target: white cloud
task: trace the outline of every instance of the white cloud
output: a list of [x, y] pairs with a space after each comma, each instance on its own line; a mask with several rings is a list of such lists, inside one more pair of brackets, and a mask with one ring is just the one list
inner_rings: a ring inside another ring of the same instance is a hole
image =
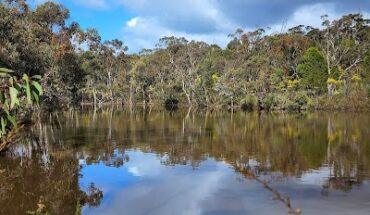
[[[89, 174], [85, 172], [83, 180], [88, 181], [94, 181], [97, 187], [101, 188], [104, 194], [110, 197], [109, 204], [105, 204], [104, 199], [99, 208], [87, 208], [86, 213], [91, 214], [116, 214], [123, 211], [127, 214], [168, 214], [191, 215], [202, 214], [202, 210], [210, 207], [203, 203], [208, 199], [213, 198], [216, 192], [222, 192], [223, 187], [229, 187], [224, 183], [220, 183], [227, 181], [228, 185], [236, 180], [230, 180], [230, 176], [234, 174], [227, 166], [218, 164], [211, 160], [212, 168], [200, 170], [196, 172], [189, 166], [168, 167], [161, 164], [157, 156], [153, 154], [145, 154], [141, 152], [135, 152], [127, 152], [130, 158], [129, 162], [117, 172], [123, 171], [127, 171], [136, 176], [135, 182], [127, 186], [122, 186], [112, 185], [112, 181], [117, 180], [122, 180], [121, 174], [107, 180], [104, 178], [97, 179], [95, 174]], [[86, 168], [92, 168], [91, 166]]]
[[126, 25], [131, 28], [132, 28], [136, 27], [138, 23], [140, 18], [138, 17], [134, 17], [136, 18], [133, 18], [126, 22]]
[[201, 40], [210, 43], [215, 43], [225, 45], [228, 39], [227, 35], [234, 30], [237, 26], [233, 21], [224, 16], [221, 10], [215, 6], [215, 0], [204, 0], [200, 1], [194, 0], [184, 0], [180, 1], [164, 0], [138, 0], [134, 1], [126, 0], [115, 0], [126, 8], [138, 15], [127, 22], [123, 29], [123, 35], [122, 37], [130, 52], [137, 52], [144, 48], [153, 48], [160, 38], [171, 35], [179, 37], [185, 37], [189, 40]]
[[185, 31], [188, 33], [196, 33], [198, 34], [223, 31], [233, 23], [228, 18], [224, 16], [220, 8], [215, 7], [215, 0], [204, 0], [200, 1], [194, 0], [184, 0], [180, 1], [166, 0], [138, 0], [134, 1], [126, 0], [115, 0], [136, 15], [141, 17], [144, 19], [154, 19], [162, 25], [174, 31]]
[[336, 14], [334, 4], [330, 3], [325, 3], [327, 4], [317, 4], [299, 7], [290, 17], [289, 16], [285, 22], [272, 25], [271, 28], [270, 32], [274, 33], [278, 33], [286, 31], [291, 28], [295, 26], [302, 25], [317, 27], [320, 27], [322, 22], [321, 17], [322, 15], [327, 14], [332, 19], [338, 18], [340, 15]]
[[163, 37], [168, 36], [184, 37], [190, 40], [204, 41], [210, 43], [215, 44], [226, 45], [228, 41], [227, 35], [233, 28], [228, 29], [223, 31], [209, 34], [210, 33], [189, 33], [184, 31], [180, 31], [174, 30], [168, 27], [163, 25], [162, 23], [155, 19], [137, 17], [128, 21], [123, 29], [123, 34], [122, 38], [126, 45], [130, 48], [129, 51], [132, 52], [137, 52], [144, 48], [154, 48], [159, 39]]
[[[313, 1], [304, 0], [299, 2], [290, 0], [272, 2], [264, 0], [260, 1], [252, 0], [247, 2], [239, 0], [224, 1], [216, 0], [205, 0], [201, 1], [193, 0], [184, 0], [180, 1], [166, 0], [114, 0], [131, 11], [137, 16], [127, 22], [123, 29], [123, 39], [130, 49], [130, 52], [136, 52], [143, 48], [153, 48], [158, 39], [164, 36], [172, 35], [185, 37], [189, 40], [201, 40], [210, 43], [216, 43], [222, 46], [226, 45], [228, 41], [227, 35], [239, 27], [247, 29], [252, 29], [255, 27], [271, 27], [270, 33], [280, 32], [301, 24], [317, 27], [321, 27], [321, 15], [328, 14], [331, 19], [335, 19], [346, 13], [356, 10], [364, 4], [360, 1], [356, 0], [350, 3], [336, 2], [331, 0]], [[257, 23], [263, 24], [262, 26]]]
[[[132, 14], [132, 18], [127, 21], [123, 27], [121, 38], [129, 48], [130, 53], [139, 51], [143, 48], [153, 48], [160, 37], [172, 35], [180, 37], [185, 37], [189, 40], [201, 40], [210, 43], [216, 43], [222, 46], [226, 45], [228, 41], [227, 35], [239, 27], [249, 30], [261, 27], [271, 27], [270, 33], [275, 33], [302, 24], [316, 27], [320, 27], [321, 23], [321, 15], [328, 14], [331, 19], [335, 19], [347, 13], [353, 13], [360, 12], [365, 13], [370, 11], [370, 1], [358, 0], [345, 1], [327, 0], [240, 0], [182, 0], [180, 1], [174, 0], [62, 0], [61, 3], [68, 1], [84, 7], [96, 9], [110, 9], [118, 7], [124, 8], [123, 12]], [[46, 0], [30, 0], [38, 4]]]
[[[270, 33], [277, 33], [288, 30], [288, 29], [299, 25], [312, 26], [318, 28], [322, 28], [322, 22], [321, 15], [328, 15], [330, 20], [339, 19], [344, 14], [336, 11], [336, 5], [333, 3], [318, 3], [320, 4], [307, 5], [299, 8], [289, 17], [285, 23], [276, 24], [271, 26]], [[370, 17], [368, 13], [362, 13], [366, 17]]]
[[140, 173], [140, 172], [137, 167], [131, 167], [128, 169], [128, 173], [129, 172], [135, 176], [138, 176], [136, 177], [141, 176], [142, 176]]

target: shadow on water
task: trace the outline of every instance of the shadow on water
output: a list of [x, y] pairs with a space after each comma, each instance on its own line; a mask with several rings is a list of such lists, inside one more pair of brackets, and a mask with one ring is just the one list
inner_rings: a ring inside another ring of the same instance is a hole
[[211, 159], [228, 165], [247, 180], [254, 180], [260, 183], [262, 188], [271, 191], [271, 195], [288, 207], [292, 211], [295, 200], [284, 197], [284, 190], [275, 189], [270, 183], [274, 184], [272, 177], [264, 179], [277, 173], [282, 178], [301, 178], [308, 173], [321, 168], [328, 168], [328, 175], [323, 178], [321, 196], [328, 196], [332, 191], [350, 192], [354, 186], [360, 186], [369, 179], [370, 161], [370, 118], [369, 114], [353, 113], [270, 114], [264, 113], [236, 113], [212, 112], [192, 110], [182, 111], [118, 111], [109, 109], [94, 111], [55, 113], [43, 118], [30, 130], [25, 133], [25, 138], [18, 144], [13, 146], [0, 157], [0, 214], [23, 214], [27, 211], [36, 211], [41, 204], [50, 214], [75, 214], [85, 207], [99, 207], [104, 193], [92, 182], [86, 187], [80, 187], [81, 169], [85, 165], [103, 165], [109, 167], [120, 168], [130, 161], [129, 150], [155, 154], [163, 166], [190, 166], [195, 170], [200, 168], [204, 162]]

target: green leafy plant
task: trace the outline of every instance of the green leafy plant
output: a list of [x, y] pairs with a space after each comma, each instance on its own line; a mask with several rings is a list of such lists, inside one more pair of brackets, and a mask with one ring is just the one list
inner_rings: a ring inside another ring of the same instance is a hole
[[43, 93], [42, 87], [38, 81], [42, 78], [38, 75], [30, 77], [26, 74], [23, 74], [22, 78], [18, 78], [12, 70], [4, 68], [0, 68], [0, 125], [0, 136], [1, 142], [0, 147], [0, 151], [4, 149], [11, 139], [15, 130], [22, 126], [21, 123], [17, 117], [21, 111], [31, 107], [35, 104], [39, 104], [40, 97]]

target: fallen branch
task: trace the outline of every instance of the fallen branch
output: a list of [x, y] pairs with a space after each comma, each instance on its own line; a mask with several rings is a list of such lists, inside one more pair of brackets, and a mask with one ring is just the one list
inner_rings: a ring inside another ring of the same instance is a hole
[[284, 196], [280, 194], [278, 190], [274, 189], [272, 186], [271, 187], [267, 181], [263, 180], [256, 176], [252, 170], [248, 169], [237, 168], [237, 171], [242, 173], [246, 178], [257, 181], [259, 183], [266, 189], [273, 193], [275, 197], [274, 199], [279, 201], [285, 205], [288, 209], [288, 213], [290, 214], [299, 215], [301, 214], [301, 210], [299, 209], [295, 209], [291, 204], [289, 197]]

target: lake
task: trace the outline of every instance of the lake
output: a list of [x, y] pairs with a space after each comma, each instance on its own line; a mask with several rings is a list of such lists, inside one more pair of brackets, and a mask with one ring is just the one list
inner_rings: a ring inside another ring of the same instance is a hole
[[0, 155], [0, 214], [79, 214], [108, 215], [113, 214], [144, 215], [148, 214], [169, 215], [177, 214], [191, 215], [287, 214], [300, 211], [304, 214], [370, 214], [370, 113], [335, 113], [321, 112], [304, 114], [272, 113], [248, 113], [208, 112], [195, 110], [170, 112], [164, 111], [138, 112], [105, 110], [96, 112], [90, 111], [52, 114], [37, 121], [32, 128], [24, 132], [23, 137], [6, 152]]

